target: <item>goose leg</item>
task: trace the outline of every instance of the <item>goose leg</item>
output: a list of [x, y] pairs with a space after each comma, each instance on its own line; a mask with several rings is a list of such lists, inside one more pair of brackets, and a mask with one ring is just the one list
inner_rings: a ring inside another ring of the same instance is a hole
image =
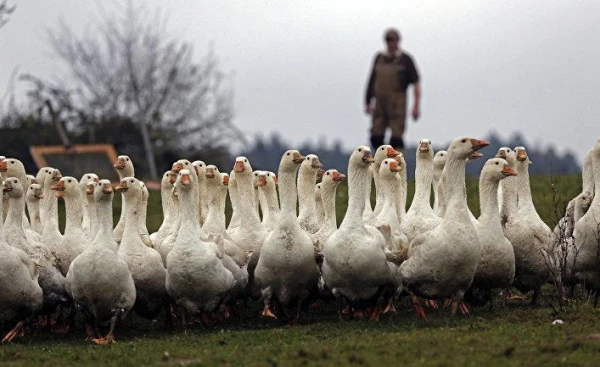
[[115, 313], [111, 319], [110, 329], [109, 332], [106, 337], [97, 339], [93, 339], [93, 342], [98, 345], [105, 345], [113, 343], [115, 341], [114, 334], [114, 330], [118, 320], [120, 312], [115, 312]]
[[386, 307], [383, 312], [384, 313], [388, 313], [390, 312], [397, 313], [397, 311], [394, 303], [394, 299], [392, 298], [390, 298]]
[[3, 338], [2, 343], [8, 342], [12, 342], [15, 338], [19, 337], [23, 337], [25, 334], [24, 329], [24, 325], [25, 325], [23, 321], [21, 321]]
[[426, 305], [431, 308], [434, 309], [438, 309], [439, 307], [437, 301], [431, 299], [427, 299], [429, 300], [426, 300]]
[[420, 301], [419, 299], [415, 294], [411, 295], [411, 302], [418, 316], [425, 321], [427, 321], [425, 311], [420, 303]]
[[264, 306], [264, 308], [261, 315], [264, 316], [271, 317], [275, 319], [277, 319], [277, 316], [271, 311], [270, 306], [270, 301], [269, 299], [265, 299]]
[[538, 286], [538, 288], [534, 289], [532, 300], [530, 305], [533, 306], [537, 306], [538, 304], [539, 297], [541, 292], [541, 290]]

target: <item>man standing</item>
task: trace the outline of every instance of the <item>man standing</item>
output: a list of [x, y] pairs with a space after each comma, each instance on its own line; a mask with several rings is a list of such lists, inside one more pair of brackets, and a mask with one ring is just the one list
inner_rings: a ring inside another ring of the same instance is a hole
[[[411, 56], [400, 49], [399, 45], [401, 38], [398, 30], [391, 28], [384, 33], [384, 38], [386, 45], [386, 51], [378, 53], [375, 58], [366, 91], [366, 113], [372, 115], [371, 144], [375, 149], [384, 144], [384, 138], [387, 128], [391, 127], [390, 145], [397, 149], [404, 149], [403, 135], [405, 130], [406, 110], [406, 91], [409, 85], [413, 83], [414, 101], [412, 112], [412, 116], [415, 121], [419, 118], [420, 89], [419, 76], [416, 66]], [[375, 97], [375, 106], [371, 104]]]

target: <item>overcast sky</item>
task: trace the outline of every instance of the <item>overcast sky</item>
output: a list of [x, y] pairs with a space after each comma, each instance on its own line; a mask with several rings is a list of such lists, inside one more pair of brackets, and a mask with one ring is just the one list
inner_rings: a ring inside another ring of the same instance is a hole
[[[410, 2], [388, 1], [353, 2], [345, 1], [173, 1], [147, 0], [149, 6], [161, 6], [170, 13], [170, 31], [194, 43], [199, 57], [212, 44], [225, 69], [232, 73], [235, 91], [236, 125], [249, 136], [277, 131], [292, 145], [324, 136], [330, 141], [338, 137], [347, 149], [368, 142], [369, 119], [363, 112], [364, 88], [374, 54], [383, 48], [382, 33], [387, 26], [398, 26], [403, 36], [402, 47], [414, 57], [422, 78], [422, 117], [417, 124], [408, 123], [407, 141], [415, 141], [426, 136], [439, 144], [461, 135], [482, 137], [494, 129], [504, 137], [520, 130], [531, 144], [554, 144], [561, 150], [568, 147], [574, 150], [580, 159], [600, 135], [600, 21], [600, 1], [428, 1]], [[9, 23], [0, 30], [0, 87], [3, 93], [13, 69], [51, 77], [56, 66], [44, 41], [44, 30], [62, 17], [78, 31], [97, 17], [97, 2], [84, 0], [11, 1], [19, 6]]]

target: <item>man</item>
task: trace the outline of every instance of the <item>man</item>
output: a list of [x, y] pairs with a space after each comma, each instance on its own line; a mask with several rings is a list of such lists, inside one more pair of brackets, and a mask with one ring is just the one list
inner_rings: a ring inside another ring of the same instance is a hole
[[[413, 83], [414, 101], [412, 112], [412, 116], [415, 121], [419, 118], [420, 88], [419, 75], [415, 65], [410, 55], [400, 49], [399, 45], [401, 38], [398, 30], [391, 28], [384, 33], [384, 38], [386, 45], [386, 51], [376, 54], [366, 91], [366, 113], [372, 115], [371, 144], [375, 149], [384, 144], [384, 138], [387, 127], [391, 128], [390, 144], [397, 149], [404, 150], [403, 134], [405, 130], [406, 108], [406, 89]], [[374, 108], [372, 103], [373, 97], [375, 101]]]

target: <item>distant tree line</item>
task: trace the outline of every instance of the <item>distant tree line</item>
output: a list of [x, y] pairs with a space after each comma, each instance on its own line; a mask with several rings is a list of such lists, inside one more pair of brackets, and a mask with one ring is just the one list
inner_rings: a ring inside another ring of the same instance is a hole
[[[289, 142], [285, 142], [279, 134], [275, 133], [268, 137], [257, 136], [251, 148], [243, 153], [253, 164], [253, 168], [277, 172], [277, 170], [282, 153], [291, 148], [297, 149], [303, 154], [317, 154], [322, 161], [325, 169], [334, 168], [347, 173], [348, 159], [350, 152], [342, 147], [341, 141], [334, 141], [331, 145], [322, 139], [316, 142], [306, 142], [293, 147]], [[533, 163], [530, 167], [530, 174], [566, 174], [579, 173], [581, 169], [573, 152], [558, 153], [553, 146], [545, 147], [540, 147], [530, 144], [519, 132], [507, 139], [502, 138], [492, 131], [486, 139], [491, 143], [482, 152], [485, 156], [467, 165], [467, 176], [478, 176], [486, 160], [494, 156], [500, 147], [507, 146], [513, 148], [517, 146], [525, 146], [530, 159]], [[417, 141], [409, 142], [404, 153], [408, 168], [408, 178], [414, 178], [414, 173], [416, 158]], [[435, 150], [443, 150], [447, 146], [446, 142], [432, 142]]]

